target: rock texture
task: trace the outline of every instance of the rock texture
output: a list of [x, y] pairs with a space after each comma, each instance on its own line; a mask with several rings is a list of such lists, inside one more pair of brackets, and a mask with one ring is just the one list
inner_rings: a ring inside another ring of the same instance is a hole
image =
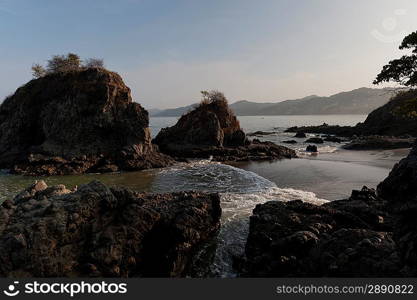
[[378, 185], [377, 193], [373, 190], [365, 187], [360, 191], [353, 191], [350, 199], [330, 202], [319, 206], [296, 201], [286, 203], [275, 201], [256, 206], [250, 221], [250, 231], [246, 246], [246, 256], [242, 269], [242, 275], [255, 277], [274, 276], [342, 276], [362, 277], [417, 276], [417, 186], [417, 142], [408, 156], [399, 162], [384, 181]]
[[54, 74], [31, 81], [17, 90], [14, 95], [7, 98], [0, 106], [0, 168], [6, 168], [15, 173], [34, 175], [68, 174], [90, 172], [109, 172], [123, 170], [135, 170], [165, 166], [172, 163], [171, 159], [159, 153], [151, 141], [148, 125], [148, 112], [138, 104], [133, 102], [129, 89], [118, 74], [99, 68], [92, 68], [88, 70]]
[[216, 102], [203, 103], [180, 118], [176, 125], [167, 128], [163, 128], [155, 138], [153, 142], [158, 145], [161, 151], [178, 159], [195, 158], [207, 158], [211, 157], [217, 161], [267, 160], [296, 157], [295, 151], [285, 147], [269, 142], [262, 142], [256, 139], [252, 141], [248, 140], [236, 117], [231, 111], [225, 101], [214, 101]]
[[391, 210], [399, 216], [395, 229], [395, 236], [398, 241], [404, 260], [407, 266], [407, 271], [413, 276], [417, 276], [417, 218], [416, 220], [417, 209], [417, 142], [408, 156], [395, 165], [393, 169], [385, 180], [378, 185], [378, 193], [381, 198], [386, 199], [390, 201]]
[[256, 207], [250, 220], [250, 231], [246, 247], [246, 263], [242, 276], [262, 277], [377, 277], [400, 276], [402, 267], [399, 250], [393, 238], [393, 233], [388, 230], [392, 227], [391, 219], [382, 208], [383, 204], [379, 202], [374, 192], [365, 188], [361, 191], [354, 192], [350, 200], [332, 202], [321, 206], [295, 201], [286, 203], [274, 201]]
[[75, 191], [71, 191], [61, 185], [49, 187], [42, 180], [19, 194], [12, 200], [5, 201], [0, 207], [0, 277], [92, 277], [96, 276], [127, 277], [143, 276], [150, 277], [183, 277], [191, 267], [193, 254], [216, 233], [220, 225], [221, 212], [219, 195], [190, 192], [156, 195], [136, 193], [123, 189], [109, 188], [97, 181], [81, 186]]

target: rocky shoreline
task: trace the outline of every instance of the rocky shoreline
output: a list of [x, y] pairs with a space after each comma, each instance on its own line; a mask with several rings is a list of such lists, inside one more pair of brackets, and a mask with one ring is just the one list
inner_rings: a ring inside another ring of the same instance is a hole
[[360, 191], [353, 191], [350, 199], [330, 202], [319, 206], [298, 201], [284, 202], [273, 201], [257, 205], [250, 220], [250, 230], [246, 246], [245, 257], [240, 264], [241, 276], [250, 277], [393, 277], [406, 277], [417, 276], [417, 224], [414, 216], [417, 211], [417, 191], [415, 184], [417, 177], [417, 144], [415, 144], [410, 154], [395, 166], [388, 177], [379, 185], [377, 191], [365, 187]]
[[61, 185], [48, 187], [42, 180], [19, 193], [14, 199], [6, 200], [0, 207], [0, 277], [7, 277], [184, 277], [197, 266], [193, 266], [193, 256], [203, 243], [213, 238], [220, 226], [221, 207], [219, 195], [193, 192], [185, 192], [155, 195], [143, 193], [136, 193], [125, 189], [109, 188], [97, 181], [82, 186], [72, 191]]
[[393, 149], [402, 148], [411, 148], [417, 136], [417, 128], [416, 115], [414, 110], [417, 90], [407, 90], [399, 93], [395, 96], [386, 104], [370, 113], [365, 121], [354, 126], [344, 126], [323, 124], [318, 126], [297, 126], [288, 128], [285, 132], [297, 133], [295, 136], [304, 137], [306, 133], [310, 133], [324, 135], [332, 135], [343, 138], [348, 138], [351, 142], [343, 147], [346, 149], [353, 150]]
[[156, 146], [151, 143], [148, 112], [138, 103], [133, 102], [130, 91], [118, 74], [101, 68], [90, 68], [84, 70], [51, 74], [31, 81], [20, 88], [0, 105], [0, 168], [10, 169], [12, 173], [28, 175], [57, 175], [102, 172], [129, 171], [168, 166], [174, 163], [173, 159], [159, 152]]
[[[188, 158], [210, 158], [215, 161], [225, 162], [271, 160], [296, 157], [296, 152], [292, 149], [269, 142], [262, 142], [257, 139], [249, 140], [240, 126], [239, 122], [233, 112], [231, 111], [223, 94], [217, 92], [213, 92], [212, 98], [205, 102], [186, 114], [182, 116], [174, 126], [162, 129], [154, 139], [153, 142], [158, 145], [161, 152], [180, 160], [185, 160]], [[259, 131], [257, 135], [262, 134]]]

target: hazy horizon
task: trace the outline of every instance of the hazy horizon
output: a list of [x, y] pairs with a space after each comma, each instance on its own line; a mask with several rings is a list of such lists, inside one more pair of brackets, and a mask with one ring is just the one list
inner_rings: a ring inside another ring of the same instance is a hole
[[397, 47], [404, 36], [417, 29], [417, 2], [412, 0], [388, 1], [341, 1], [319, 0], [315, 1], [265, 0], [257, 2], [246, 0], [212, 1], [124, 0], [120, 1], [94, 0], [52, 1], [0, 0], [0, 28], [4, 42], [1, 47], [0, 98], [4, 98], [32, 78], [30, 68], [33, 63], [44, 63], [53, 55], [74, 52], [85, 58], [94, 57], [103, 58], [108, 69], [118, 72], [132, 90], [133, 99], [147, 108], [171, 108], [189, 105], [199, 100], [201, 90], [217, 89], [225, 93], [231, 103], [241, 100], [264, 102], [274, 102], [313, 95], [326, 96], [363, 87], [382, 88], [371, 83], [384, 64], [402, 54]]

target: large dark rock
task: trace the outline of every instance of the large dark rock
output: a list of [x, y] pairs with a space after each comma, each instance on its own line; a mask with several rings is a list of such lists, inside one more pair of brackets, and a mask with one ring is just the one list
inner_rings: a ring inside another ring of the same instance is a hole
[[400, 247], [403, 258], [407, 266], [407, 270], [411, 276], [417, 276], [417, 190], [417, 142], [410, 152], [408, 156], [395, 165], [393, 169], [385, 180], [378, 185], [378, 195], [384, 199], [389, 200], [391, 210], [399, 216], [395, 229], [395, 235]]
[[312, 153], [318, 152], [318, 149], [316, 145], [308, 145], [306, 148], [306, 152], [314, 152]]
[[162, 129], [152, 142], [158, 145], [161, 151], [178, 159], [195, 158], [207, 158], [211, 157], [217, 161], [236, 161], [259, 160], [266, 160], [297, 157], [295, 151], [283, 146], [280, 146], [270, 142], [262, 142], [258, 140], [249, 141], [241, 127], [236, 117], [227, 105], [226, 98], [219, 101], [214, 101], [206, 103], [202, 103], [193, 110], [182, 116], [174, 126]]
[[0, 106], [0, 168], [10, 169], [15, 173], [31, 175], [44, 175], [92, 172], [107, 172], [123, 170], [135, 170], [165, 166], [172, 163], [171, 159], [161, 153], [152, 145], [148, 123], [148, 112], [137, 103], [132, 101], [130, 90], [123, 82], [122, 78], [116, 73], [97, 68], [87, 70], [53, 74], [31, 81], [17, 90], [14, 95], [7, 98]]
[[250, 230], [246, 246], [246, 260], [244, 264], [242, 276], [259, 277], [285, 277], [292, 276], [299, 277], [303, 276], [312, 277], [322, 276], [351, 277], [377, 277], [400, 276], [403, 267], [397, 245], [393, 238], [391, 219], [383, 209], [383, 204], [377, 199], [374, 191], [366, 189], [354, 193], [349, 201], [336, 201], [319, 206], [298, 201], [294, 201], [286, 203], [275, 201], [256, 206], [250, 221]]
[[386, 104], [375, 110], [370, 113], [364, 123], [359, 123], [356, 127], [357, 133], [363, 135], [378, 135], [393, 136], [410, 135], [417, 138], [417, 90], [409, 90], [411, 91], [401, 92], [395, 96]]
[[5, 201], [0, 207], [0, 277], [89, 277], [93, 276], [130, 277], [140, 276], [153, 277], [174, 277], [185, 276], [192, 268], [193, 256], [198, 249], [216, 233], [220, 225], [221, 212], [219, 195], [190, 192], [156, 195], [132, 192], [124, 189], [109, 188], [97, 181], [81, 186], [75, 191], [71, 191], [61, 185], [49, 187], [41, 180], [19, 194], [12, 200]]
[[377, 193], [373, 190], [365, 187], [360, 191], [353, 191], [350, 199], [330, 202], [319, 206], [295, 201], [286, 203], [280, 202], [269, 202], [256, 207], [250, 220], [250, 231], [246, 246], [246, 257], [242, 266], [242, 276], [349, 276], [360, 277], [417, 276], [417, 143], [415, 143], [409, 155], [398, 163], [383, 182], [378, 185]]

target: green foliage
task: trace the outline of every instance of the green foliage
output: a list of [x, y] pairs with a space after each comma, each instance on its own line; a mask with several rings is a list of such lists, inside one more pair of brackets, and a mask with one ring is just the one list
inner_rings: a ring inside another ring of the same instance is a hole
[[66, 54], [68, 55], [55, 55], [50, 59], [47, 62], [46, 68], [45, 68], [39, 64], [34, 64], [32, 67], [32, 73], [34, 78], [39, 78], [45, 76], [49, 74], [70, 72], [82, 70], [90, 68], [104, 68], [104, 63], [102, 59], [90, 58], [86, 60], [83, 65], [81, 58], [77, 54], [71, 53]]
[[399, 47], [400, 50], [408, 49], [412, 49], [411, 54], [402, 56], [401, 58], [390, 61], [387, 65], [384, 66], [382, 70], [377, 76], [373, 83], [376, 84], [392, 81], [404, 86], [408, 86], [410, 87], [417, 86], [417, 31], [405, 37]]
[[415, 98], [405, 99], [404, 99], [399, 106], [395, 107], [395, 108], [392, 113], [397, 116], [404, 118], [411, 119], [413, 119], [417, 117], [417, 98], [413, 97]]

